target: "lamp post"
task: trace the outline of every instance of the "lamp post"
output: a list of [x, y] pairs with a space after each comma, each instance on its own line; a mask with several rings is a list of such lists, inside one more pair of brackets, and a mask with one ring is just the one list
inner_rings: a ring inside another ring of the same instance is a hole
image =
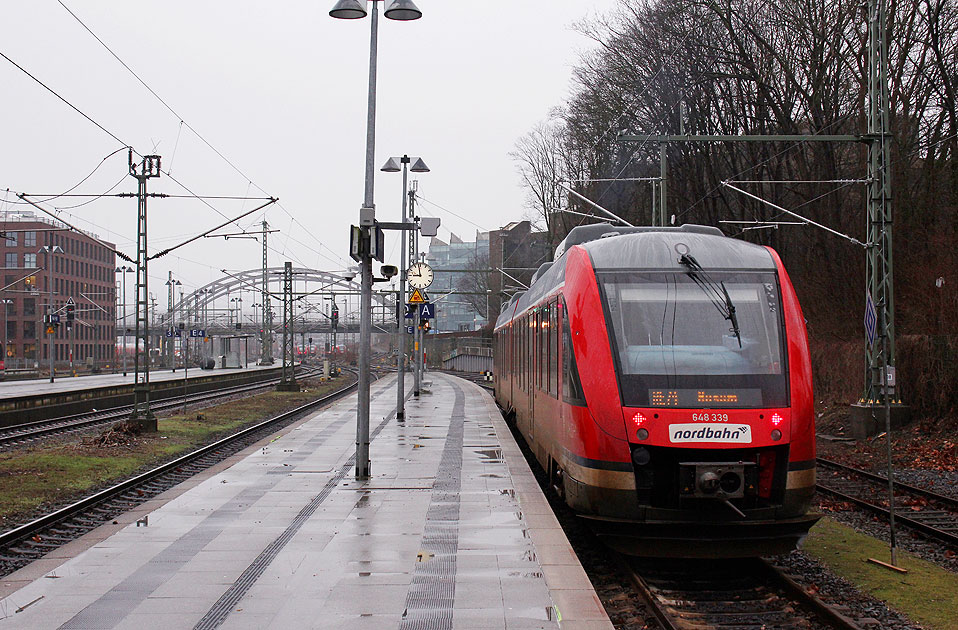
[[[385, 172], [399, 172], [401, 162], [403, 177], [402, 210], [401, 221], [405, 225], [407, 221], [407, 204], [408, 170], [417, 173], [423, 173], [431, 171], [421, 159], [417, 157], [411, 169], [408, 166], [413, 158], [407, 155], [398, 158], [394, 157], [389, 159], [381, 169]], [[403, 317], [397, 324], [398, 343], [397, 366], [397, 419], [404, 419], [404, 376], [406, 337]], [[406, 230], [402, 229], [400, 233], [400, 245], [401, 259], [398, 288], [398, 298], [400, 305], [405, 305], [405, 285], [407, 266], [407, 245]], [[414, 223], [410, 223], [410, 229], [414, 229]]]
[[[361, 248], [360, 260], [361, 274], [360, 334], [356, 451], [356, 479], [367, 479], [370, 473], [369, 460], [369, 406], [372, 284], [373, 279], [372, 260], [369, 249], [370, 227], [375, 234], [374, 175], [377, 52], [378, 40], [378, 17], [377, 0], [373, 0], [372, 6], [368, 84], [367, 123], [364, 200], [360, 213], [360, 240], [368, 245]], [[383, 13], [389, 19], [405, 21], [420, 19], [422, 13], [411, 0], [391, 0]], [[341, 19], [357, 19], [367, 17], [366, 2], [358, 0], [338, 0], [329, 13], [331, 17]]]
[[127, 344], [126, 301], [125, 280], [127, 273], [133, 272], [135, 270], [128, 266], [124, 265], [116, 268], [116, 273], [122, 273], [122, 301], [123, 351], [123, 375], [127, 377], [127, 361], [126, 354]]
[[[52, 316], [54, 308], [53, 299], [54, 292], [52, 280], [52, 267], [51, 254], [62, 253], [64, 251], [59, 245], [44, 245], [38, 251], [38, 253], [43, 252], [45, 255], [45, 265], [47, 269], [48, 314]], [[48, 335], [48, 348], [50, 372], [50, 381], [52, 384], [55, 380], [54, 355], [55, 344], [54, 343], [54, 335]], [[52, 326], [52, 318], [48, 318], [48, 325]]]

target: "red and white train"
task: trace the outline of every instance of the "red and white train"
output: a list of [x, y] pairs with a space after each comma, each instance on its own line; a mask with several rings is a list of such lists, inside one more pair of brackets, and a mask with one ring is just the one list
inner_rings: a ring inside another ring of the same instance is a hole
[[639, 556], [732, 557], [781, 553], [796, 548], [818, 517], [808, 512], [815, 485], [815, 443], [812, 382], [807, 336], [799, 301], [775, 250], [726, 237], [716, 228], [691, 225], [669, 228], [623, 228], [601, 224], [575, 227], [557, 249], [554, 261], [539, 268], [529, 289], [505, 303], [495, 327], [494, 374], [496, 401], [508, 412], [564, 500], [613, 548]]

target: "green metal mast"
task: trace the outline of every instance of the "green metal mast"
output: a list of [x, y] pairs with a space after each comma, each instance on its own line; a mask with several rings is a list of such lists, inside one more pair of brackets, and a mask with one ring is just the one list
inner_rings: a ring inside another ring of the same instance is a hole
[[138, 180], [137, 247], [136, 274], [136, 304], [134, 370], [134, 402], [130, 422], [144, 430], [155, 432], [157, 428], [157, 420], [150, 408], [150, 334], [148, 276], [147, 227], [147, 179], [160, 176], [160, 156], [154, 155], [144, 156], [139, 166], [133, 162], [132, 148], [129, 153], [129, 174]]
[[263, 220], [262, 225], [262, 315], [261, 356], [260, 365], [269, 365], [273, 364], [272, 347], [273, 343], [272, 332], [272, 315], [269, 290], [268, 267], [268, 246], [267, 242], [269, 230], [267, 221]]
[[[865, 383], [861, 404], [882, 404], [886, 402], [883, 374], [890, 381], [887, 385], [894, 386], [895, 345], [893, 277], [892, 204], [890, 162], [890, 142], [888, 72], [888, 59], [885, 0], [869, 0], [868, 106], [867, 117], [868, 164], [867, 235], [866, 290], [873, 303], [877, 318], [875, 343], [867, 344]], [[889, 402], [896, 402], [895, 387], [888, 387]]]

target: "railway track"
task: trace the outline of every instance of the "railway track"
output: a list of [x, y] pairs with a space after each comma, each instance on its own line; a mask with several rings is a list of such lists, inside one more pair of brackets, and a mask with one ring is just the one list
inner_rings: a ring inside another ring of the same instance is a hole
[[108, 521], [182, 482], [290, 424], [310, 410], [341, 398], [357, 388], [355, 382], [333, 393], [240, 431], [232, 435], [59, 509], [30, 522], [0, 534], [0, 576], [5, 576]]
[[[132, 405], [108, 409], [17, 425], [0, 430], [0, 451], [25, 445], [46, 438], [96, 428], [126, 419], [132, 411]], [[248, 395], [276, 385], [280, 378], [255, 383], [224, 388], [212, 391], [178, 396], [151, 403], [151, 410], [158, 412], [175, 409], [184, 405], [203, 403], [220, 400], [226, 397]], [[320, 370], [312, 369], [297, 373], [298, 378], [308, 378]]]
[[492, 382], [484, 379], [483, 375], [469, 372], [461, 372], [450, 370], [431, 370], [464, 379], [472, 382], [489, 391], [494, 391], [494, 386]]
[[777, 629], [786, 630], [861, 630], [858, 625], [807, 592], [792, 579], [767, 561], [755, 558], [732, 560], [705, 560], [649, 559], [622, 557], [623, 569], [638, 592], [666, 630], [704, 630], [708, 629], [741, 630]]
[[[925, 536], [958, 548], [958, 500], [911, 485], [894, 482], [895, 493], [896, 523], [904, 525]], [[863, 509], [888, 518], [888, 481], [885, 477], [822, 458], [818, 458], [817, 488], [819, 492], [855, 505]]]

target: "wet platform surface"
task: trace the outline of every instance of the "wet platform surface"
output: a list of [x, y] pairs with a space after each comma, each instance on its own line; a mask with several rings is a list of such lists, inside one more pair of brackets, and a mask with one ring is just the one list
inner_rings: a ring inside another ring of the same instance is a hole
[[[126, 376], [121, 373], [111, 374], [88, 375], [73, 377], [66, 374], [55, 376], [54, 382], [50, 383], [49, 378], [15, 381], [0, 381], [0, 399], [14, 397], [39, 395], [121, 385], [134, 385], [134, 373], [131, 365]], [[280, 364], [261, 366], [250, 363], [249, 367], [206, 370], [191, 367], [188, 371], [189, 380], [207, 377], [217, 377], [251, 372], [261, 370], [279, 370]], [[181, 366], [174, 373], [170, 368], [151, 370], [150, 375], [151, 382], [174, 380], [183, 381], [186, 374]]]
[[[430, 374], [432, 392], [407, 402], [405, 422], [395, 420], [395, 376], [373, 382], [370, 407], [372, 478], [362, 482], [354, 480], [355, 395], [332, 405], [206, 475], [173, 490], [0, 582], [0, 628], [126, 628], [338, 628], [612, 629], [607, 616], [490, 395], [472, 383], [446, 375]], [[135, 521], [148, 514], [148, 526], [137, 527]]]

